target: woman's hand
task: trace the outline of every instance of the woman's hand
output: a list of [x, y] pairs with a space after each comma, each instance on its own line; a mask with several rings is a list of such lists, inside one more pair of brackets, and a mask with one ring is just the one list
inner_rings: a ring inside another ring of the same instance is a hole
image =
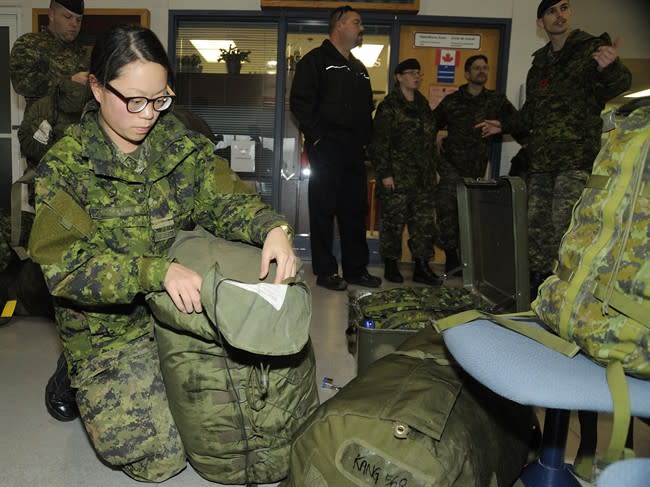
[[164, 280], [164, 287], [167, 292], [176, 306], [181, 312], [188, 313], [196, 312], [201, 314], [202, 310], [200, 291], [202, 283], [202, 277], [194, 271], [178, 263], [171, 263]]
[[267, 235], [262, 250], [260, 274], [260, 279], [264, 279], [268, 273], [271, 261], [275, 260], [277, 265], [274, 283], [278, 284], [287, 278], [296, 276], [296, 257], [292, 246], [287, 234], [281, 227], [274, 227]]

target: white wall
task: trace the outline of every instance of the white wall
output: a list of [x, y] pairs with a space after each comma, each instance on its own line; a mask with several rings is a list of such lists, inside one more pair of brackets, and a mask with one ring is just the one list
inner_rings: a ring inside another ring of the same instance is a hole
[[[420, 15], [467, 17], [512, 18], [512, 36], [510, 48], [506, 95], [518, 107], [520, 87], [524, 82], [531, 59], [531, 53], [547, 42], [544, 34], [538, 30], [535, 23], [538, 0], [456, 0], [452, 2], [436, 0], [420, 0]], [[608, 30], [613, 39], [620, 35], [624, 41], [621, 49], [621, 56], [631, 58], [650, 58], [650, 30], [647, 26], [650, 18], [650, 2], [646, 0], [571, 0], [574, 7], [574, 25], [596, 35]], [[85, 0], [86, 8], [147, 8], [150, 12], [152, 28], [166, 46], [168, 34], [168, 10], [259, 10], [259, 0], [141, 0], [137, 2], [122, 0]], [[31, 9], [48, 7], [50, 0], [0, 0], [0, 6], [17, 6], [22, 8], [22, 32], [31, 31]], [[504, 146], [502, 161], [508, 162], [519, 148], [515, 142], [506, 142]], [[507, 171], [507, 163], [501, 166]]]

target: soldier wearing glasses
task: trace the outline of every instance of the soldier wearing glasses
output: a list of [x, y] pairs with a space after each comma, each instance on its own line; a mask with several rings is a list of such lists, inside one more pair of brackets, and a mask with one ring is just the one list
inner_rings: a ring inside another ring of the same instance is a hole
[[272, 211], [231, 172], [228, 162], [213, 154], [213, 145], [207, 138], [189, 129], [169, 111], [175, 99], [170, 84], [172, 70], [163, 46], [152, 31], [136, 25], [114, 27], [98, 40], [93, 50], [88, 81], [94, 100], [85, 110], [80, 123], [69, 128], [65, 136], [50, 149], [38, 166], [36, 181], [36, 214], [29, 247], [32, 258], [40, 264], [55, 302], [58, 329], [82, 420], [95, 450], [102, 461], [140, 481], [162, 482], [186, 467], [184, 449], [168, 406], [153, 330], [153, 317], [144, 299], [147, 293], [166, 291], [181, 313], [201, 313], [201, 275], [167, 257], [178, 230], [189, 230], [199, 225], [217, 236], [262, 246], [261, 278], [266, 276], [271, 260], [277, 263], [275, 283], [295, 275], [296, 263], [286, 220]]
[[444, 281], [431, 270], [429, 262], [433, 255], [433, 247], [436, 234], [435, 215], [436, 164], [435, 157], [436, 123], [427, 100], [418, 90], [421, 80], [420, 63], [415, 59], [411, 58], [400, 62], [395, 70], [395, 88], [379, 105], [375, 116], [372, 139], [369, 148], [369, 156], [375, 168], [377, 178], [381, 183], [377, 189], [381, 204], [382, 221], [381, 225], [380, 250], [385, 262], [385, 278], [391, 282], [402, 283], [403, 279], [397, 264], [402, 252], [401, 244], [404, 225], [408, 225], [409, 235], [409, 246], [415, 261], [413, 281], [437, 286]]

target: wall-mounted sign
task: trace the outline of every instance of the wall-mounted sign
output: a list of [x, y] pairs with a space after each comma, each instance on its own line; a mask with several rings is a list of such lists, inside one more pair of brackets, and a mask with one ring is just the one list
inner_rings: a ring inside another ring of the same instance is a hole
[[481, 35], [463, 34], [429, 33], [417, 32], [414, 35], [414, 47], [432, 47], [443, 48], [466, 49], [479, 49], [481, 44]]

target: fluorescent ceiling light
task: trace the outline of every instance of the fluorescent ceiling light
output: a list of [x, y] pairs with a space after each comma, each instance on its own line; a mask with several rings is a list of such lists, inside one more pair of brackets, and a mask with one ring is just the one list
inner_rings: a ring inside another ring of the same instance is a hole
[[361, 46], [355, 48], [351, 50], [352, 54], [364, 64], [368, 68], [373, 67], [375, 64], [384, 46], [381, 44], [364, 44]]
[[639, 98], [643, 97], [650, 96], [650, 89], [646, 89], [644, 90], [628, 94], [623, 97], [627, 98]]
[[217, 62], [221, 54], [220, 49], [228, 49], [231, 44], [234, 49], [237, 46], [233, 40], [189, 40], [206, 62], [212, 63]]

